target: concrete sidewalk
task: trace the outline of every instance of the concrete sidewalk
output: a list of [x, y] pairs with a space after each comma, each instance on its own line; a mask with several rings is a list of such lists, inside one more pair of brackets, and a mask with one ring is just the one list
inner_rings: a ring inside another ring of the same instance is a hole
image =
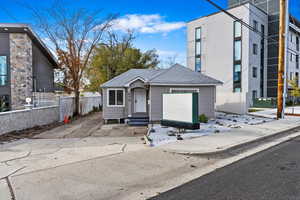
[[237, 129], [233, 129], [229, 132], [219, 133], [209, 135], [187, 140], [178, 141], [161, 146], [157, 148], [159, 148], [169, 152], [184, 154], [212, 155], [225, 152], [237, 147], [241, 147], [248, 144], [253, 142], [258, 141], [275, 136], [289, 130], [296, 128], [300, 126], [300, 117], [286, 117], [286, 119], [278, 120], [273, 121], [262, 124], [256, 125], [245, 125], [241, 128]]

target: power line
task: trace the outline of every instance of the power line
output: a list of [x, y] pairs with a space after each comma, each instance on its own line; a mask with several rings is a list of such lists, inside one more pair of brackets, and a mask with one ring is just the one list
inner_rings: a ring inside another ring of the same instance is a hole
[[224, 13], [235, 20], [236, 21], [240, 22], [241, 24], [247, 28], [260, 36], [264, 39], [268, 40], [268, 39], [273, 41], [277, 43], [278, 43], [278, 41], [270, 37], [267, 37], [269, 36], [263, 34], [262, 32], [258, 31], [258, 30], [247, 23], [245, 22], [241, 19], [232, 14], [226, 10], [222, 8], [222, 7], [215, 3], [211, 0], [204, 0], [206, 1], [222, 12]]

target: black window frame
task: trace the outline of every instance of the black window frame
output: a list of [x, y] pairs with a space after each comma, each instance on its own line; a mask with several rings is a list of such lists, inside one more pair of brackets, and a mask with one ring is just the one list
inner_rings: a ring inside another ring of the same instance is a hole
[[260, 50], [261, 48], [260, 57], [260, 96], [263, 97], [264, 95], [264, 81], [265, 77], [264, 79], [265, 71], [264, 73], [265, 67], [265, 25], [263, 24], [261, 24], [261, 32], [263, 36], [261, 39]]
[[300, 47], [299, 44], [300, 46], [299, 42], [299, 38], [300, 37], [296, 36], [296, 50], [299, 51], [300, 49]]
[[5, 82], [3, 85], [0, 83], [0, 87], [4, 87], [8, 86], [9, 82], [9, 67], [8, 60], [9, 62], [8, 57], [9, 56], [0, 54], [0, 57], [5, 57], [6, 65], [6, 74], [5, 75], [1, 74], [0, 73], [0, 77], [6, 77]]
[[[242, 34], [242, 25], [241, 20], [237, 20], [233, 22], [233, 92], [236, 93], [238, 92], [242, 92]], [[239, 40], [240, 42], [240, 60], [236, 60], [235, 54], [236, 56], [236, 50], [235, 45]], [[241, 32], [240, 36], [236, 37], [236, 23], [239, 23]], [[237, 66], [241, 67], [239, 73], [235, 71]], [[239, 76], [238, 80], [236, 80], [236, 76]]]
[[257, 74], [258, 76], [257, 71], [257, 67], [253, 66], [255, 67], [252, 67], [252, 76], [253, 78], [257, 78]]
[[[10, 96], [8, 95], [0, 95], [0, 113], [3, 112], [9, 111], [10, 109]], [[4, 99], [5, 97], [6, 99], [6, 100]]]
[[258, 53], [258, 44], [254, 43], [253, 44], [253, 55], [257, 55]]
[[299, 69], [299, 55], [297, 53], [296, 58], [296, 69]]
[[[200, 72], [201, 72], [202, 66], [201, 58], [202, 50], [202, 40], [201, 42], [202, 34], [202, 27], [196, 27], [195, 30], [195, 71]], [[197, 46], [198, 42], [200, 45], [199, 54], [197, 54]], [[197, 30], [200, 30], [200, 36], [198, 39], [197, 36]], [[200, 62], [197, 62], [197, 60], [200, 60]], [[199, 63], [199, 65], [196, 64]]]
[[253, 27], [255, 31], [258, 31], [258, 21], [254, 20], [253, 21]]
[[255, 100], [256, 99], [258, 94], [257, 90], [252, 90], [252, 99]]

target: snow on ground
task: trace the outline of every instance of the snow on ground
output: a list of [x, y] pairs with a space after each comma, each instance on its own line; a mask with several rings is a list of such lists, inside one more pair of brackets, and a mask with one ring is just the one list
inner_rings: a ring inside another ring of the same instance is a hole
[[[184, 139], [189, 139], [203, 136], [213, 134], [228, 132], [234, 128], [241, 128], [245, 125], [254, 125], [261, 124], [267, 122], [272, 121], [272, 119], [258, 117], [247, 115], [243, 115], [227, 114], [218, 112], [215, 120], [209, 120], [208, 123], [200, 123], [200, 129], [196, 130], [187, 130], [180, 136]], [[157, 124], [152, 127], [155, 132], [151, 132], [148, 137], [152, 140], [151, 145], [153, 146], [157, 146], [177, 141], [176, 134], [177, 129], [170, 127], [163, 127]]]

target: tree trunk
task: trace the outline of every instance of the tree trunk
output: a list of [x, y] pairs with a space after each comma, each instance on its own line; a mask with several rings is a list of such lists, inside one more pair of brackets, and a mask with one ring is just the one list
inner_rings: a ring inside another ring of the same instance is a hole
[[80, 101], [79, 103], [80, 99], [80, 94], [79, 90], [75, 90], [75, 111], [74, 116], [76, 116], [80, 115], [79, 109], [80, 105]]

